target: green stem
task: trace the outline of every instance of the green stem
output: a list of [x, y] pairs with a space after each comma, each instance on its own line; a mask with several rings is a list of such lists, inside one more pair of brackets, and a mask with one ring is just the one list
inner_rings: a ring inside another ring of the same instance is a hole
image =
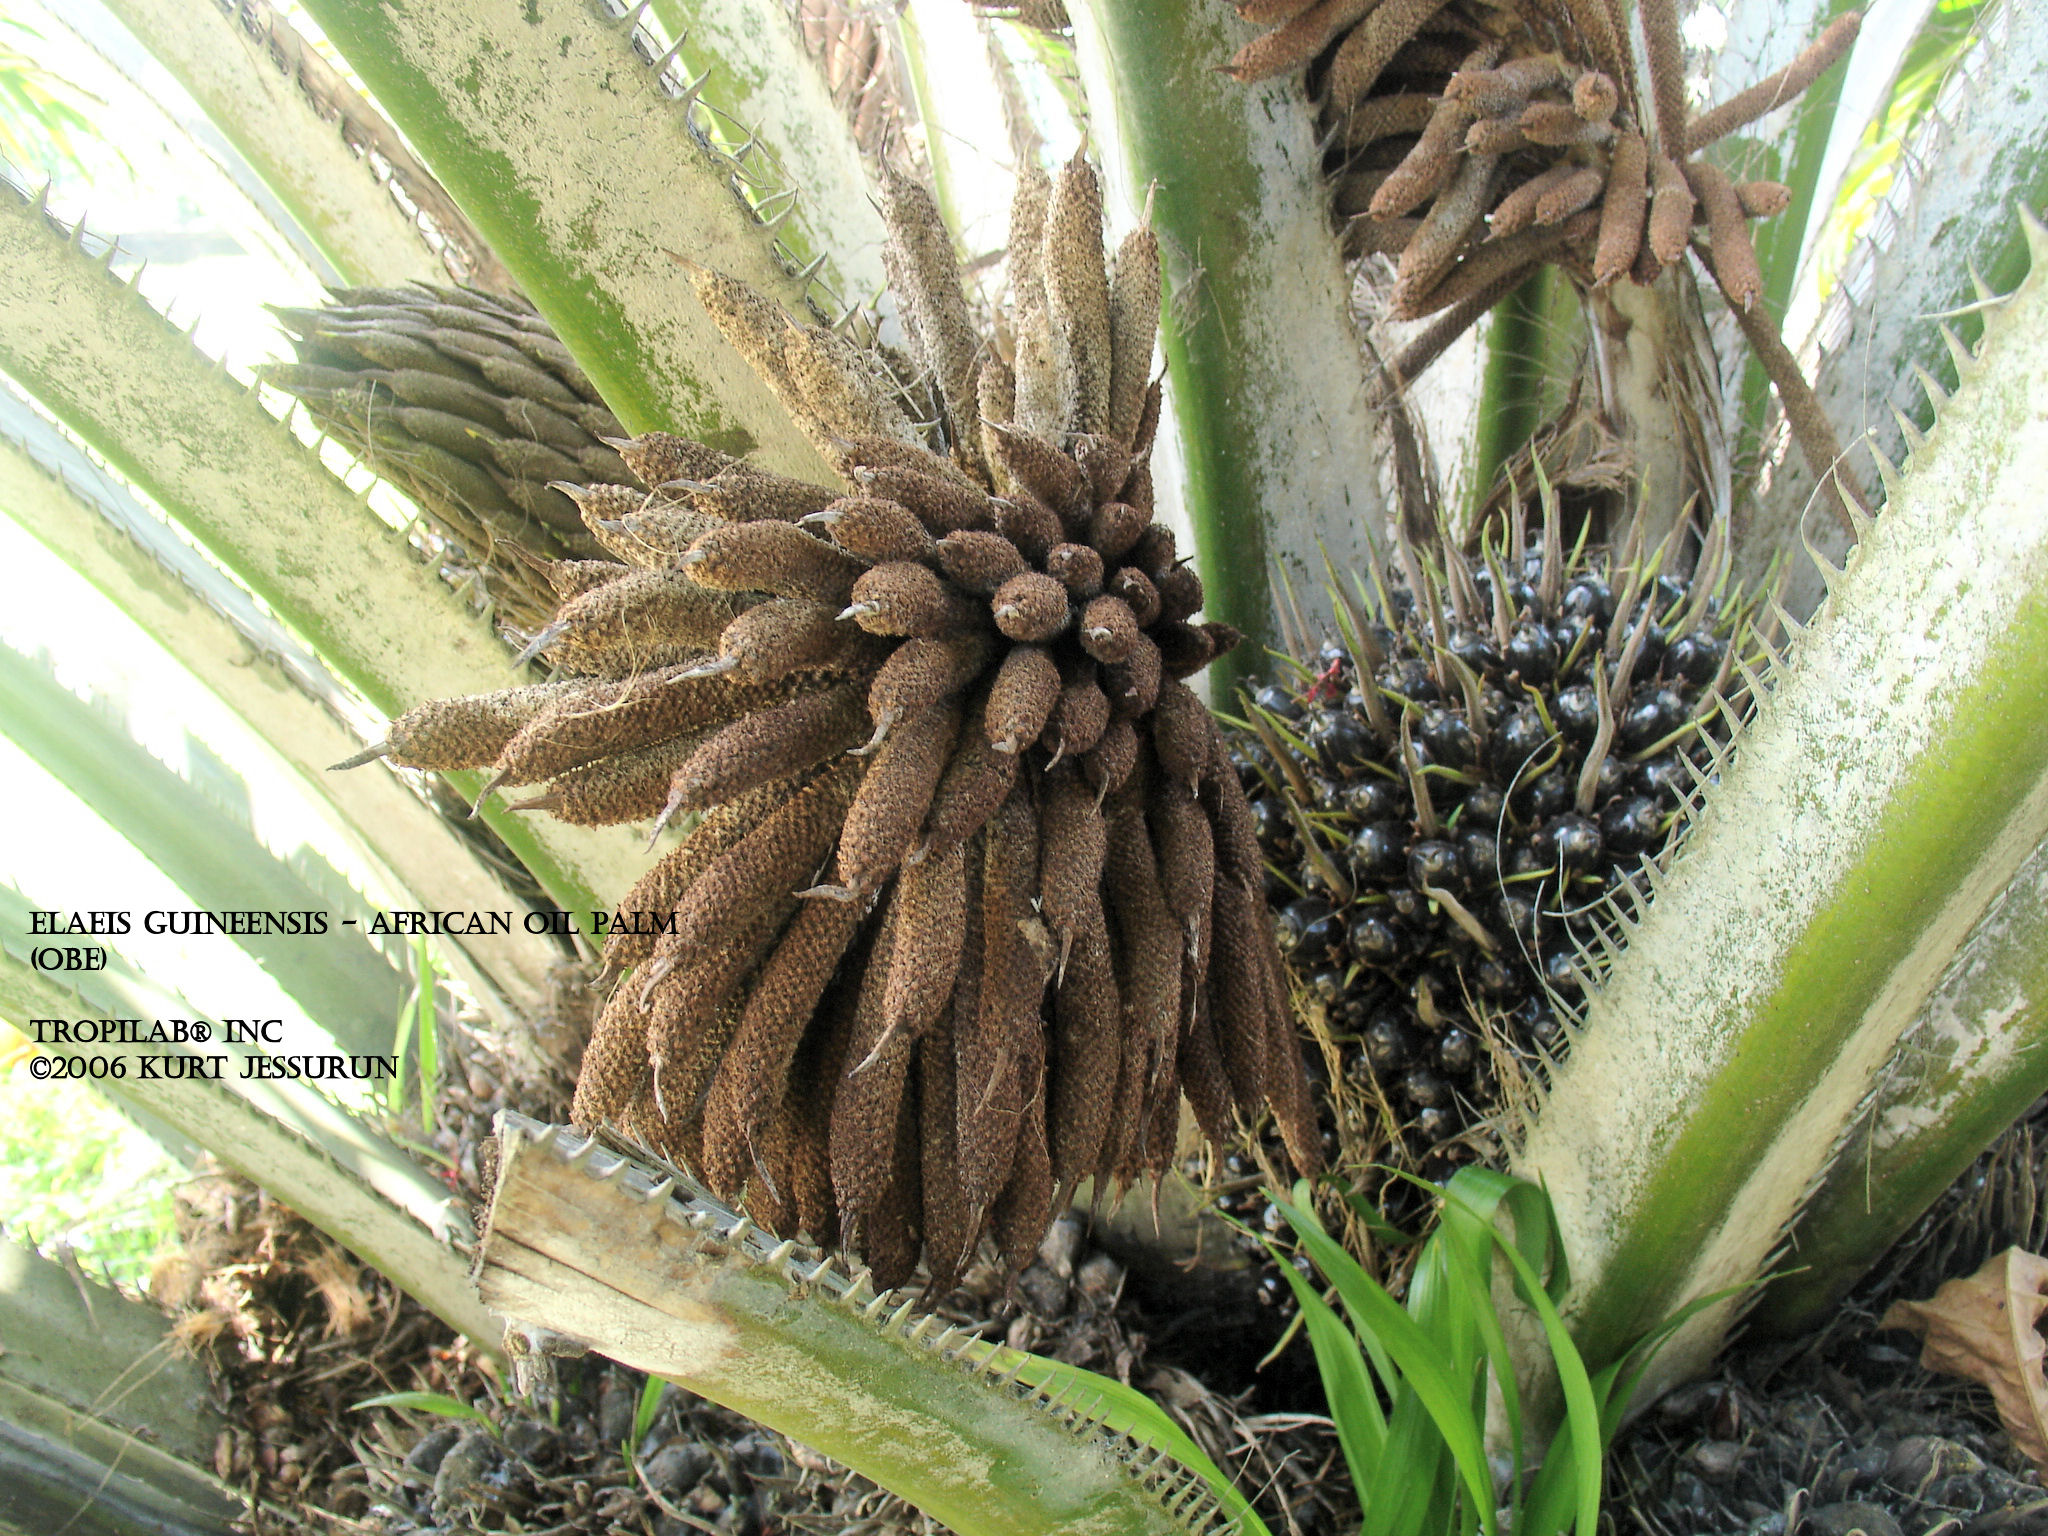
[[[1978, 920], [2048, 833], [2048, 529], [2039, 517], [2038, 486], [2048, 474], [2048, 234], [2035, 230], [2037, 273], [1990, 318], [1984, 352], [1858, 548], [1732, 756], [1721, 754], [1710, 795], [1644, 914], [1610, 913], [1627, 947], [1589, 997], [1586, 1023], [1525, 1141], [1520, 1167], [1548, 1182], [1578, 1277], [1570, 1304], [1587, 1358], [1600, 1363], [1692, 1297], [1746, 1284], [1760, 1272], [1803, 1196], [1833, 1159], [1904, 1035]], [[1709, 1357], [1731, 1312], [1725, 1305], [1695, 1319], [1656, 1368], [1666, 1381]]]
[[[506, 673], [503, 648], [408, 546], [266, 411], [255, 394], [203, 357], [138, 294], [48, 225], [44, 215], [9, 191], [0, 196], [0, 366], [162, 509], [301, 636], [345, 682], [388, 716], [420, 702], [503, 687]], [[623, 893], [645, 864], [625, 836], [597, 836], [550, 822], [508, 829], [529, 847], [537, 840], [550, 852], [539, 873], [563, 906], [590, 906], [593, 892]]]
[[1765, 1291], [1752, 1318], [1780, 1337], [1802, 1330], [1835, 1301], [2048, 1087], [2048, 845], [2031, 858], [1973, 933], [1901, 1048], [1879, 1096], [1850, 1129], [1835, 1165], [1796, 1225], [1783, 1266], [1794, 1271]]
[[[333, 122], [316, 112], [294, 79], [274, 63], [263, 44], [250, 37], [239, 19], [214, 5], [194, 6], [179, 0], [109, 0], [109, 9], [190, 94], [346, 284], [392, 283], [405, 279], [447, 282], [447, 270], [426, 244], [416, 221], [399, 207], [366, 156], [359, 156]], [[387, 127], [392, 153], [406, 155]], [[355, 104], [367, 124], [372, 115], [359, 104]]]
[[750, 367], [727, 344], [692, 295], [679, 256], [725, 272], [801, 313], [805, 287], [774, 251], [774, 235], [734, 190], [752, 172], [699, 139], [689, 119], [700, 107], [668, 98], [624, 31], [585, 0], [526, 0], [514, 20], [507, 9], [446, 5], [392, 5], [363, 0], [312, 0], [307, 7], [476, 226], [630, 431], [677, 430], [731, 453], [756, 453], [764, 467], [832, 483], [832, 472]]
[[1182, 1536], [1229, 1522], [1246, 1536], [1266, 1536], [1257, 1516], [1185, 1434], [1150, 1401], [1111, 1380], [996, 1346], [917, 1310], [903, 1293], [875, 1293], [864, 1269], [849, 1281], [832, 1259], [777, 1240], [683, 1181], [619, 1158], [564, 1129], [505, 1114], [498, 1119], [500, 1163], [487, 1226], [478, 1249], [478, 1286], [486, 1304], [508, 1321], [507, 1342], [516, 1359], [596, 1349], [635, 1369], [666, 1378], [836, 1458], [964, 1536], [1052, 1536], [1052, 1532]]
[[1269, 585], [1276, 567], [1311, 604], [1324, 585], [1323, 547], [1341, 570], [1360, 567], [1385, 515], [1374, 465], [1366, 367], [1349, 311], [1349, 284], [1328, 225], [1327, 197], [1305, 104], [1292, 78], [1243, 87], [1217, 69], [1252, 32], [1221, 7], [1176, 0], [1093, 0], [1071, 8], [1094, 139], [1126, 207], [1142, 208], [1149, 192], [1169, 293], [1162, 328], [1171, 404], [1184, 466], [1184, 490], [1210, 613], [1246, 631], [1249, 642], [1214, 670], [1217, 698], [1262, 668], [1264, 648], [1276, 639]]
[[1505, 464], [1533, 435], [1542, 417], [1545, 386], [1550, 376], [1549, 320], [1551, 279], [1547, 266], [1533, 273], [1493, 311], [1486, 339], [1488, 351], [1479, 405], [1468, 501], [1468, 515], [1484, 502]]

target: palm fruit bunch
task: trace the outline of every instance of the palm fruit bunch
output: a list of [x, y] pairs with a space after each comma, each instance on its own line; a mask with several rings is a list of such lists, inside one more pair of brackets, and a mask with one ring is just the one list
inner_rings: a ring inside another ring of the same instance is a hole
[[1646, 553], [1639, 532], [1605, 555], [1564, 544], [1552, 495], [1540, 542], [1526, 548], [1521, 521], [1474, 559], [1445, 538], [1427, 552], [1400, 545], [1397, 578], [1380, 573], [1340, 600], [1338, 635], [1257, 690], [1231, 753], [1251, 799], [1280, 941], [1330, 1065], [1340, 1163], [1355, 1171], [1390, 1162], [1438, 1177], [1499, 1147], [1497, 1113], [1558, 1054], [1584, 985], [1608, 955], [1612, 899], [1644, 859], [1661, 859], [1714, 752], [1747, 701], [1754, 632], [1741, 629], [1742, 604], [1721, 591], [1726, 541], [1710, 535], [1689, 580], [1667, 572], [1677, 535]]
[[546, 576], [548, 561], [600, 557], [604, 552], [582, 521], [577, 504], [553, 482], [627, 481], [632, 475], [611, 442], [625, 432], [548, 325], [521, 297], [415, 283], [395, 288], [334, 288], [332, 305], [313, 309], [273, 308], [300, 360], [260, 369], [262, 380], [297, 397], [331, 436], [353, 450], [369, 468], [406, 491], [482, 571], [501, 618], [525, 630], [542, 624], [558, 599]]
[[1238, 638], [1226, 625], [1197, 623], [1203, 587], [1153, 513], [1148, 456], [1161, 401], [1150, 372], [1161, 295], [1156, 238], [1141, 228], [1106, 263], [1098, 179], [1080, 156], [1053, 177], [1027, 172], [1015, 200], [1003, 348], [975, 332], [950, 237], [923, 187], [883, 171], [888, 264], [919, 376], [907, 382], [829, 329], [800, 322], [728, 277], [693, 268], [699, 298], [846, 482], [830, 486], [774, 474], [683, 439], [651, 433], [620, 448], [636, 482], [577, 487], [583, 519], [612, 558], [554, 567], [564, 602], [530, 647], [561, 669], [557, 681], [411, 710], [366, 754], [421, 768], [491, 768], [493, 787], [545, 786], [522, 805], [586, 823], [694, 817], [694, 826], [624, 898], [603, 952], [615, 986], [586, 1050], [573, 1114], [637, 1137], [776, 1229], [859, 1250], [881, 1285], [901, 1282], [922, 1254], [943, 1289], [989, 1234], [1013, 1268], [1027, 1261], [1057, 1206], [1083, 1178], [1113, 1185], [1165, 1167], [1175, 1153], [1182, 1093], [1211, 1139], [1271, 1108], [1297, 1167], [1316, 1163], [1316, 1129], [1277, 950], [1260, 901], [1264, 872], [1254, 816], [1215, 722], [1185, 681]]
[[[1732, 181], [1700, 152], [1795, 97], [1847, 51], [1859, 28], [1857, 12], [1843, 13], [1785, 69], [1704, 112], [1688, 112], [1676, 0], [1644, 0], [1639, 8], [1649, 59], [1639, 74], [1626, 8], [1615, 0], [1480, 5], [1456, 0], [1238, 0], [1243, 19], [1273, 28], [1243, 47], [1227, 67], [1239, 81], [1257, 81], [1308, 65], [1348, 255], [1395, 258], [1391, 318], [1443, 317], [1409, 343], [1394, 373], [1410, 379], [1540, 264], [1564, 265], [1583, 286], [1606, 287], [1624, 276], [1645, 286], [1683, 255], [1705, 223], [1704, 259], [1733, 306], [1746, 315], [1763, 289], [1747, 222], [1783, 211], [1790, 194], [1778, 183]], [[1637, 97], [1642, 78], [1651, 83], [1648, 109]]]

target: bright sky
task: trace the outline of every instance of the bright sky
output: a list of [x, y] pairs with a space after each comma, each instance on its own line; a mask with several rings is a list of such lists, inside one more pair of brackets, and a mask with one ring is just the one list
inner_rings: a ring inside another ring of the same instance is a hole
[[[258, 362], [291, 356], [264, 304], [314, 304], [322, 297], [318, 279], [214, 160], [181, 127], [202, 117], [166, 73], [122, 35], [94, 0], [64, 0], [59, 16], [34, 0], [0, 0], [0, 14], [33, 27], [43, 41], [30, 45], [42, 66], [100, 100], [87, 108], [105, 142], [80, 144], [91, 175], [59, 165], [50, 198], [53, 211], [150, 258], [140, 286], [155, 305], [183, 324], [198, 321], [195, 344], [243, 376]], [[9, 603], [0, 609], [0, 641], [28, 655], [47, 654], [61, 683], [79, 696], [115, 700], [135, 738], [160, 759], [184, 772], [192, 740], [241, 776], [257, 834], [283, 858], [310, 847], [381, 905], [396, 902], [321, 809], [299, 792], [295, 775], [234, 715], [100, 594], [21, 529], [12, 518], [34, 519], [34, 508], [8, 507], [0, 523], [0, 566], [11, 574]], [[8, 740], [0, 736], [0, 802], [19, 808], [0, 844], [0, 878], [45, 908], [181, 908], [193, 905], [167, 878]], [[138, 926], [120, 947], [160, 985], [181, 993], [202, 1013], [285, 1018], [289, 1050], [328, 1049], [327, 1041], [230, 937], [181, 939], [143, 934]]]

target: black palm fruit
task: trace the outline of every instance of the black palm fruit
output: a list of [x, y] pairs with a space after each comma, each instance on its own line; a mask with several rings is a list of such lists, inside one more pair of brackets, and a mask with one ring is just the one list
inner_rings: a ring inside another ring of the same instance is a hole
[[1552, 512], [1546, 537], [1530, 548], [1518, 532], [1472, 556], [1444, 542], [1429, 552], [1403, 547], [1396, 581], [1374, 572], [1372, 603], [1339, 602], [1338, 635], [1311, 654], [1295, 654], [1245, 701], [1248, 722], [1231, 747], [1266, 857], [1276, 933], [1295, 977], [1298, 1001], [1342, 1063], [1327, 1097], [1340, 1167], [1394, 1161], [1435, 1177], [1488, 1154], [1503, 1076], [1525, 1077], [1562, 1048], [1610, 892], [1645, 858], [1660, 855], [1748, 695], [1736, 665], [1743, 604], [1722, 590], [1721, 540], [1709, 537], [1690, 580], [1665, 572], [1671, 552], [1565, 550]]

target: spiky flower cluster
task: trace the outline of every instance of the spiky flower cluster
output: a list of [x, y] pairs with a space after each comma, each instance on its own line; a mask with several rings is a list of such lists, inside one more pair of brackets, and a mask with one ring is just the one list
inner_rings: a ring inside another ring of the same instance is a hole
[[490, 567], [490, 589], [504, 618], [525, 628], [544, 620], [553, 598], [530, 558], [595, 557], [604, 553], [585, 527], [575, 504], [553, 482], [624, 481], [631, 473], [610, 442], [624, 430], [547, 324], [522, 298], [417, 283], [395, 288], [333, 289], [334, 304], [318, 309], [274, 308], [300, 360], [261, 369], [262, 380], [297, 396], [330, 434], [420, 503], [475, 560]]
[[1476, 561], [1447, 545], [1423, 555], [1402, 547], [1402, 581], [1375, 576], [1366, 600], [1345, 605], [1340, 638], [1255, 695], [1250, 733], [1233, 747], [1267, 858], [1281, 944], [1306, 992], [1321, 1005], [1348, 1082], [1333, 1098], [1361, 1108], [1335, 1130], [1347, 1161], [1382, 1162], [1391, 1132], [1410, 1162], [1437, 1174], [1484, 1151], [1471, 1135], [1500, 1099], [1499, 1065], [1533, 1069], [1560, 1048], [1588, 966], [1599, 961], [1606, 901], [1643, 858], [1660, 856], [1716, 746], [1744, 691], [1729, 638], [1735, 618], [1716, 593], [1724, 544], [1711, 541], [1691, 582], [1661, 573], [1666, 561], [1635, 546], [1600, 557], [1563, 550], [1553, 516], [1541, 548], [1523, 550], [1520, 538]]
[[1278, 25], [1240, 50], [1229, 69], [1241, 81], [1262, 79], [1321, 60], [1314, 72], [1349, 253], [1397, 257], [1391, 313], [1397, 319], [1445, 316], [1410, 347], [1398, 374], [1409, 378], [1542, 263], [1568, 263], [1588, 284], [1650, 283], [1688, 249], [1697, 219], [1706, 222], [1705, 260], [1734, 307], [1746, 313], [1762, 293], [1762, 278], [1746, 221], [1783, 211], [1789, 194], [1777, 183], [1734, 183], [1699, 152], [1799, 93], [1846, 51], [1859, 29], [1856, 12], [1840, 16], [1788, 67], [1702, 114], [1688, 113], [1675, 0], [1648, 0], [1640, 7], [1653, 100], [1645, 112], [1625, 9], [1609, 0], [1570, 0], [1564, 4], [1473, 7], [1456, 0], [1239, 0], [1244, 19]]
[[1160, 405], [1150, 369], [1160, 294], [1156, 242], [1141, 229], [1105, 265], [1098, 182], [1080, 157], [1053, 179], [1029, 174], [1018, 189], [1011, 248], [1010, 361], [974, 333], [950, 240], [922, 188], [884, 174], [889, 262], [944, 452], [900, 408], [905, 386], [830, 330], [803, 325], [731, 279], [696, 270], [700, 298], [852, 488], [791, 480], [660, 433], [619, 445], [639, 484], [573, 487], [585, 522], [616, 560], [554, 565], [563, 606], [529, 646], [574, 677], [425, 707], [395, 721], [382, 755], [418, 767], [490, 766], [495, 787], [547, 784], [527, 805], [576, 821], [700, 817], [624, 901], [604, 959], [627, 976], [609, 998], [584, 1059], [574, 1117], [626, 1129], [777, 1229], [860, 1248], [882, 1284], [906, 1278], [922, 1249], [940, 1286], [960, 1271], [986, 1230], [1013, 1264], [1029, 1257], [1062, 1194], [1084, 1177], [1121, 1181], [1169, 1162], [1183, 1091], [1212, 1138], [1271, 1103], [1297, 1162], [1314, 1162], [1314, 1121], [1272, 937], [1259, 904], [1263, 867], [1251, 811], [1212, 717], [1183, 681], [1237, 639], [1225, 625], [1197, 623], [1203, 588], [1153, 514], [1148, 455]]

